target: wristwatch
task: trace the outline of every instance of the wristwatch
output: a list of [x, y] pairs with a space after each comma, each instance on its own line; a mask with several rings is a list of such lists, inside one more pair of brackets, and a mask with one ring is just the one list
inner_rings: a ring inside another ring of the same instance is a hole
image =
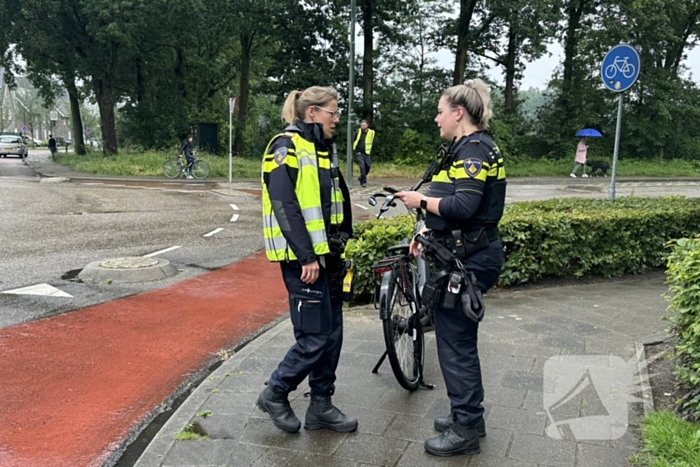
[[427, 212], [427, 204], [428, 198], [424, 196], [421, 200], [420, 203], [420, 208], [426, 210]]

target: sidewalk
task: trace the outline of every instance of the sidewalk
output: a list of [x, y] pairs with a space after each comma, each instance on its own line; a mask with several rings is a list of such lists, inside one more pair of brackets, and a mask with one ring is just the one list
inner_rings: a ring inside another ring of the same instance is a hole
[[[370, 371], [384, 350], [381, 323], [373, 307], [353, 308], [345, 312], [345, 337], [334, 402], [345, 412], [359, 419], [359, 431], [351, 434], [305, 430], [293, 435], [281, 433], [255, 405], [256, 396], [293, 341], [290, 320], [285, 320], [243, 348], [202, 383], [167, 422], [138, 461], [136, 467], [177, 466], [358, 466], [362, 465], [506, 467], [625, 467], [627, 458], [637, 450], [638, 437], [634, 426], [650, 403], [627, 402], [627, 388], [638, 387], [636, 350], [641, 344], [665, 338], [665, 324], [660, 319], [667, 305], [661, 296], [666, 290], [663, 274], [655, 273], [643, 276], [603, 281], [593, 284], [524, 289], [490, 294], [487, 298], [487, 314], [481, 326], [479, 347], [485, 391], [487, 437], [482, 440], [482, 454], [441, 459], [425, 454], [422, 441], [434, 435], [433, 418], [449, 413], [449, 406], [437, 361], [434, 334], [427, 335], [426, 380], [437, 385], [433, 391], [423, 389], [410, 393], [400, 388], [386, 361], [376, 376]], [[613, 371], [615, 381], [593, 385], [571, 397], [569, 402], [553, 409], [551, 401], [570, 391], [572, 381], [557, 365], [582, 366], [586, 359], [605, 360], [604, 370]], [[175, 435], [196, 420], [211, 439], [176, 442]], [[290, 395], [294, 409], [302, 420], [309, 401], [302, 395], [309, 390], [306, 384]], [[575, 423], [586, 420], [591, 430], [582, 437]], [[614, 425], [594, 416], [605, 415], [606, 411], [616, 419]], [[615, 363], [621, 362], [634, 371], [619, 371]], [[613, 414], [610, 409], [616, 402], [622, 413]], [[550, 434], [561, 433], [563, 440], [547, 436], [547, 427]], [[205, 418], [196, 414], [209, 409], [211, 415]]]
[[[228, 187], [228, 178], [208, 178], [204, 180], [167, 179], [163, 176], [126, 176], [91, 174], [77, 171], [70, 167], [57, 164], [51, 160], [50, 155], [47, 150], [46, 153], [30, 153], [29, 157], [25, 160], [30, 167], [43, 177], [58, 177], [76, 181], [85, 180], [97, 180], [121, 182], [181, 182], [191, 184], [216, 185]], [[583, 186], [605, 187], [610, 185], [610, 177], [595, 177], [572, 179], [566, 175], [547, 177], [521, 177], [508, 179], [508, 185], [558, 185], [578, 187]], [[617, 177], [617, 184], [653, 184], [657, 183], [670, 184], [682, 183], [687, 184], [695, 184], [700, 183], [700, 177], [675, 177], [665, 178], [643, 177]], [[367, 189], [362, 189], [357, 185], [357, 180], [353, 180], [353, 191], [372, 192], [384, 186], [409, 187], [418, 180], [402, 178], [386, 178], [380, 179], [370, 178]], [[232, 183], [234, 187], [246, 189], [260, 189], [260, 180], [256, 178], [234, 178]]]

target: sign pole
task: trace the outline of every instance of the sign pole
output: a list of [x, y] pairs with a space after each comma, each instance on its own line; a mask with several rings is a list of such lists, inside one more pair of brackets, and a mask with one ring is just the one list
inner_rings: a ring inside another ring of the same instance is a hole
[[235, 108], [236, 98], [234, 97], [229, 99], [229, 184], [233, 183], [232, 182], [232, 119]]
[[623, 93], [633, 85], [637, 79], [640, 71], [641, 63], [638, 53], [633, 47], [627, 44], [619, 44], [611, 49], [605, 56], [601, 65], [601, 76], [604, 86], [611, 91], [618, 93], [618, 106], [615, 141], [610, 192], [609, 197], [610, 201], [615, 201], [616, 181], [616, 171], [618, 159], [620, 138], [623, 100]]
[[348, 111], [347, 134], [346, 156], [347, 158], [347, 175], [345, 178], [348, 189], [352, 188], [353, 180], [352, 172], [353, 164], [352, 144], [353, 140], [352, 127], [352, 106], [354, 98], [354, 79], [355, 57], [355, 34], [356, 12], [356, 0], [351, 0], [351, 7], [350, 32], [350, 49], [349, 80], [348, 87], [349, 91], [348, 98]]
[[608, 198], [612, 201], [616, 200], [615, 199], [615, 194], [616, 170], [618, 159], [619, 143], [620, 139], [621, 127], [622, 112], [623, 100], [623, 93], [620, 93], [618, 97], [618, 107], [617, 118], [616, 131], [613, 160], [611, 180], [610, 197]]

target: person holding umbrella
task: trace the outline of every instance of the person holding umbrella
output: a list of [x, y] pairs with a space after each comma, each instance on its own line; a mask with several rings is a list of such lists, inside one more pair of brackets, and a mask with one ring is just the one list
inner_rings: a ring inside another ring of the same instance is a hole
[[582, 167], [582, 178], [588, 178], [585, 167], [588, 147], [586, 143], [586, 137], [598, 137], [602, 136], [597, 130], [591, 129], [584, 129], [575, 134], [582, 139], [578, 142], [575, 160], [575, 165], [570, 175], [573, 178], [577, 178], [576, 172]]

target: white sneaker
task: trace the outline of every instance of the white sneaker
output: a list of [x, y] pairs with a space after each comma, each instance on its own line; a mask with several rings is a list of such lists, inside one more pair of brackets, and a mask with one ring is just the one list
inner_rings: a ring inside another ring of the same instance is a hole
[[187, 179], [193, 179], [194, 177], [192, 175], [188, 174], [186, 176]]
[[584, 178], [588, 178], [589, 176], [588, 175], [584, 173], [582, 176]]
[[571, 173], [570, 176], [572, 178], [577, 178], [577, 176], [573, 173]]

